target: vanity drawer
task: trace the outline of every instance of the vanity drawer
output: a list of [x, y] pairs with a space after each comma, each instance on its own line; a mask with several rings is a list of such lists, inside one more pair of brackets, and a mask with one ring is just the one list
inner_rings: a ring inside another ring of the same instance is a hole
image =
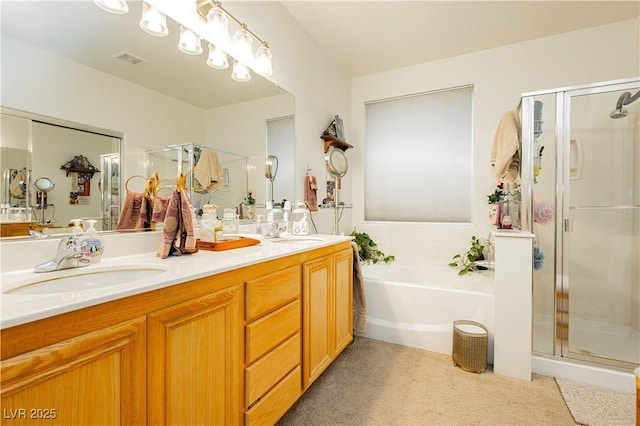
[[246, 413], [245, 418], [246, 425], [273, 425], [281, 418], [300, 396], [301, 392], [301, 368], [298, 366], [279, 383]]
[[270, 350], [280, 344], [287, 338], [300, 331], [301, 327], [301, 303], [298, 298], [283, 307], [251, 323], [246, 326], [246, 363], [250, 364]]
[[301, 363], [301, 341], [300, 332], [296, 334], [249, 367], [246, 368], [245, 378], [246, 400], [246, 406], [249, 407], [284, 377], [289, 372]]
[[250, 321], [282, 305], [291, 300], [299, 297], [301, 293], [301, 272], [299, 266], [295, 266], [261, 277], [254, 281], [248, 281], [246, 284], [246, 320]]

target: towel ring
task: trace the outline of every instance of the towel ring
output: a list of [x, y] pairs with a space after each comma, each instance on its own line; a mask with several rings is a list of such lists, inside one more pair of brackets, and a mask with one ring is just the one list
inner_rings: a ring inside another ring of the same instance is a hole
[[171, 185], [166, 185], [161, 187], [156, 190], [156, 194], [161, 191], [167, 189], [175, 190], [175, 187]]
[[140, 175], [133, 175], [127, 179], [125, 183], [125, 188], [127, 191], [129, 190], [128, 185], [130, 181], [134, 178], [141, 178], [146, 180], [146, 178], [144, 176]]
[[163, 182], [173, 182], [173, 180], [171, 179], [160, 179], [157, 184], [157, 188], [155, 192], [155, 194], [156, 194], [161, 191], [167, 189], [175, 189], [175, 186], [173, 185], [169, 185], [161, 186], [159, 185]]
[[[184, 174], [185, 178], [186, 179], [189, 175], [193, 175], [192, 185], [191, 186], [194, 192], [198, 193], [203, 194], [209, 193], [204, 185], [196, 179], [194, 174], [195, 170], [195, 169], [192, 168]], [[209, 182], [211, 182], [211, 178], [207, 172], [205, 172], [208, 178]], [[197, 182], [197, 186], [196, 184], [195, 182]]]
[[147, 197], [154, 197], [156, 194], [158, 190], [160, 180], [159, 176], [157, 172], [154, 172], [151, 176], [147, 181], [145, 185], [144, 194]]

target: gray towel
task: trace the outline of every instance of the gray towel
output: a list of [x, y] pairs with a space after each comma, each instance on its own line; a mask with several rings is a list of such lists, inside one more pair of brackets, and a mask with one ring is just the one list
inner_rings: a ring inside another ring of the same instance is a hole
[[367, 328], [367, 300], [365, 290], [364, 280], [361, 269], [357, 243], [352, 242], [353, 256], [353, 329], [359, 332], [366, 332]]

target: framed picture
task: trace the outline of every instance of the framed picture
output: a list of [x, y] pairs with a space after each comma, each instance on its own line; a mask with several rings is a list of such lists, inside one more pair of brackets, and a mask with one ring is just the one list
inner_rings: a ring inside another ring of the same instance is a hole
[[336, 136], [338, 139], [345, 140], [344, 127], [344, 125], [342, 120], [337, 114], [335, 117], [335, 126]]

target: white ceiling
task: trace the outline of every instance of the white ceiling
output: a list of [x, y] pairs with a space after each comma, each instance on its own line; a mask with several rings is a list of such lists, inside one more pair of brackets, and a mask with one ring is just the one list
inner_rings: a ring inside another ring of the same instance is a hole
[[[602, 24], [636, 18], [640, 13], [640, 1], [374, 1], [297, 1], [283, 0], [282, 4], [344, 71], [354, 77], [430, 61]], [[284, 92], [265, 79], [255, 76], [250, 83], [239, 83], [230, 79], [230, 71], [212, 70], [206, 65], [204, 55], [192, 57], [177, 51], [175, 37], [156, 38], [143, 33], [138, 26], [141, 5], [139, 1], [129, 0], [130, 12], [124, 16], [103, 12], [89, 0], [73, 1], [17, 1], [1, 0], [1, 33], [67, 57], [75, 61], [206, 109]], [[147, 61], [135, 66], [112, 58], [124, 50]], [[170, 22], [170, 33], [177, 33], [176, 23]]]
[[[640, 13], [639, 1], [439, 1], [381, 1], [371, 0], [349, 1], [286, 1], [282, 2], [295, 19], [300, 23], [343, 70], [352, 76], [360, 76], [431, 61], [594, 26], [636, 18]], [[616, 48], [613, 39], [611, 48]]]

